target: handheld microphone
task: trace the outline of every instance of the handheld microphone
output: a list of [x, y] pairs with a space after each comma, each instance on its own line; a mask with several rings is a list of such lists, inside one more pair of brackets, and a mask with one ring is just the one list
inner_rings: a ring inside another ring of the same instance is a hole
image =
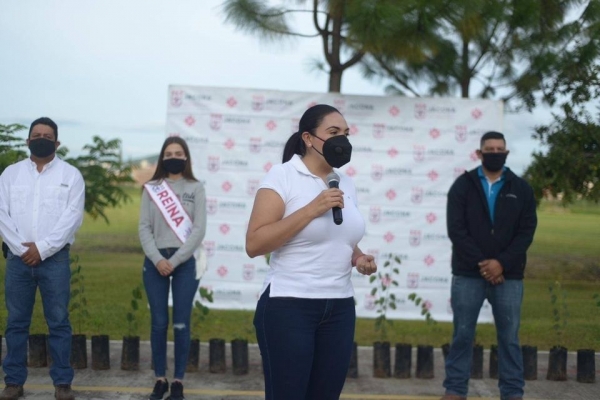
[[[332, 171], [326, 178], [329, 188], [339, 188], [339, 184], [340, 178], [338, 174]], [[333, 220], [336, 225], [339, 225], [343, 223], [342, 211], [340, 207], [333, 207], [332, 210]]]

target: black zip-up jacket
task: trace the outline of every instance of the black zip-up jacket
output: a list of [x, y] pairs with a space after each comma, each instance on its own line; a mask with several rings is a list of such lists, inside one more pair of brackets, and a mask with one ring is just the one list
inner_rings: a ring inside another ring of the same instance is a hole
[[476, 168], [458, 177], [449, 190], [447, 206], [447, 224], [448, 234], [452, 244], [452, 274], [473, 277], [480, 277], [478, 263], [487, 259], [497, 259], [504, 269], [504, 279], [523, 279], [526, 262], [526, 252], [532, 242], [537, 224], [536, 205], [532, 188], [527, 182], [513, 173], [510, 169], [506, 168], [504, 174], [504, 184], [496, 199], [493, 224], [490, 216], [488, 203]]

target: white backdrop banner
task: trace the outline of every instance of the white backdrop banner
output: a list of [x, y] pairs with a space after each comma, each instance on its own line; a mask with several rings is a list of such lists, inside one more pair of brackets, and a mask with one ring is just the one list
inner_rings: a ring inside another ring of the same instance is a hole
[[[352, 161], [340, 169], [355, 180], [361, 210], [367, 224], [366, 233], [360, 245], [361, 249], [376, 256], [380, 269], [390, 253], [400, 257], [399, 273], [391, 277], [399, 284], [391, 289], [396, 296], [397, 309], [388, 311], [388, 319], [422, 319], [421, 308], [406, 298], [413, 291], [423, 299], [433, 318], [439, 321], [450, 321], [451, 245], [446, 232], [446, 195], [451, 184], [461, 172], [478, 166], [476, 153], [481, 135], [488, 130], [503, 131], [503, 106], [501, 101], [360, 96], [189, 86], [170, 86], [167, 119], [167, 135], [181, 136], [189, 143], [195, 174], [206, 186], [208, 222], [204, 244], [208, 255], [208, 269], [200, 284], [214, 291], [214, 303], [208, 306], [217, 309], [254, 309], [263, 280], [269, 267], [264, 257], [248, 258], [244, 248], [246, 229], [258, 184], [273, 165], [281, 162], [283, 146], [291, 134], [297, 130], [299, 119], [308, 107], [321, 103], [333, 105], [344, 115], [350, 127], [350, 140], [353, 146]], [[377, 295], [371, 296], [372, 285], [368, 278], [354, 272], [353, 277], [357, 315], [361, 317], [375, 317]], [[485, 302], [479, 322], [490, 322], [492, 318], [489, 305]]]

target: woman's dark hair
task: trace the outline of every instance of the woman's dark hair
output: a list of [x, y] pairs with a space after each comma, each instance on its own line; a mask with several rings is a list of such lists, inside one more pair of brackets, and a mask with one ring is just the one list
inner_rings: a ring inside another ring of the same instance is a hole
[[282, 160], [283, 164], [288, 161], [296, 154], [304, 156], [306, 152], [306, 147], [304, 142], [302, 139], [302, 133], [307, 132], [314, 136], [316, 130], [320, 125], [325, 116], [335, 112], [336, 113], [341, 114], [336, 108], [325, 104], [318, 104], [307, 109], [304, 113], [299, 122], [299, 130], [291, 135], [284, 148]]
[[197, 181], [193, 174], [190, 153], [189, 148], [185, 140], [177, 136], [171, 136], [166, 139], [163, 144], [161, 149], [157, 163], [156, 169], [150, 181], [160, 180], [164, 179], [168, 176], [168, 172], [165, 170], [163, 160], [165, 151], [168, 146], [173, 143], [181, 145], [184, 151], [186, 159], [185, 167], [182, 173], [183, 177], [189, 180]]
[[56, 123], [51, 119], [47, 117], [42, 117], [33, 121], [30, 126], [28, 138], [31, 137], [31, 133], [34, 127], [39, 124], [48, 126], [52, 128], [54, 132], [55, 136], [55, 141], [58, 140], [58, 128]]

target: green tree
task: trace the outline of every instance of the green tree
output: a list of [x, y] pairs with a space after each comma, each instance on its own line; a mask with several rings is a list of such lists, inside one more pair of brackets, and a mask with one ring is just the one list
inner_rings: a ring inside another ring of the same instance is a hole
[[0, 124], [0, 173], [8, 166], [27, 157], [26, 152], [21, 148], [24, 148], [24, 142], [14, 134], [26, 128], [24, 125], [16, 124], [4, 125]]
[[[358, 0], [313, 0], [309, 6], [302, 6], [308, 2], [304, 0], [288, 1], [281, 0], [282, 6], [271, 6], [267, 0], [226, 0], [223, 5], [226, 22], [234, 24], [239, 30], [256, 35], [263, 40], [272, 41], [295, 37], [311, 38], [320, 37], [322, 42], [324, 59], [328, 67], [329, 81], [328, 92], [340, 92], [343, 72], [359, 62], [364, 54], [363, 46], [354, 38], [348, 35], [348, 26], [357, 15], [350, 12], [357, 9], [348, 5]], [[304, 33], [291, 27], [290, 19], [296, 16], [310, 18], [313, 30], [309, 33]], [[316, 66], [321, 69], [325, 69], [324, 63], [320, 63]], [[343, 55], [348, 55], [344, 62]]]
[[[417, 95], [473, 97], [511, 99], [530, 110], [541, 100], [552, 105], [560, 94], [556, 86], [560, 74], [573, 74], [590, 67], [599, 56], [600, 23], [600, 2], [596, 0], [583, 1], [577, 0], [493, 0], [381, 0], [371, 7], [363, 3], [362, 20], [367, 21], [379, 20], [388, 27], [376, 41], [389, 44], [381, 47], [368, 46], [369, 54], [363, 61], [365, 76], [375, 78], [390, 78], [394, 83], [387, 89], [391, 92]], [[421, 32], [426, 33], [427, 40], [418, 44], [423, 51], [406, 52], [406, 47], [412, 48], [413, 36]], [[385, 6], [403, 7], [407, 12], [382, 15], [378, 9]], [[362, 37], [359, 33], [368, 23], [364, 22], [353, 26], [356, 37]], [[571, 68], [577, 63], [576, 70]]]
[[[130, 198], [124, 189], [123, 185], [135, 182], [131, 176], [131, 166], [123, 163], [120, 151], [121, 143], [119, 139], [114, 139], [106, 141], [95, 135], [91, 144], [83, 146], [84, 154], [77, 157], [68, 157], [69, 148], [61, 146], [57, 152], [60, 157], [80, 170], [85, 181], [85, 211], [94, 219], [100, 217], [108, 223], [109, 221], [105, 213], [106, 209], [117, 206], [123, 202], [128, 202]], [[0, 125], [0, 174], [10, 165], [27, 157], [27, 153], [24, 151], [25, 143], [23, 139], [14, 135], [27, 127], [17, 124], [9, 125]]]
[[574, 111], [567, 105], [564, 109], [564, 116], [554, 115], [554, 122], [549, 125], [537, 127], [534, 135], [546, 148], [545, 152], [538, 151], [533, 154], [533, 161], [527, 169], [524, 176], [531, 183], [538, 200], [545, 196], [560, 197], [562, 202], [566, 205], [578, 199], [592, 200], [596, 202], [600, 200], [600, 117], [594, 117], [584, 110]]

